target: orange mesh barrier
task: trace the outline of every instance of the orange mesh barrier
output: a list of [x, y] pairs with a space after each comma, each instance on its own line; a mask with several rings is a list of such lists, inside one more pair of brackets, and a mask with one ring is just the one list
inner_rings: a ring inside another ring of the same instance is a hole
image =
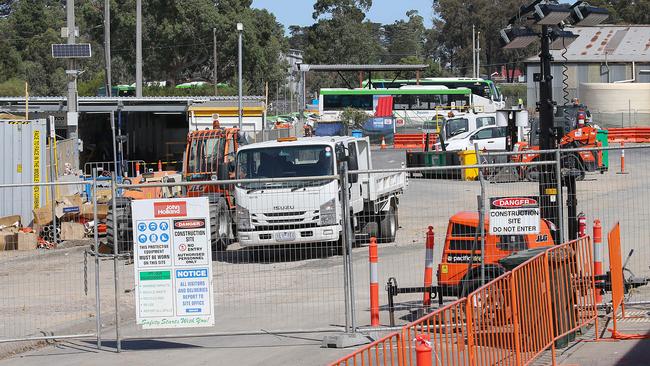
[[332, 362], [329, 366], [398, 366], [403, 364], [401, 360], [402, 358], [401, 332], [394, 332], [363, 347], [351, 354]]
[[433, 361], [432, 365], [470, 365], [466, 340], [469, 336], [466, 326], [467, 314], [466, 298], [463, 298], [445, 306], [403, 327], [402, 332], [402, 343], [404, 350], [403, 354], [405, 359], [404, 365], [416, 365], [415, 354], [415, 346], [414, 339], [419, 335], [427, 335], [431, 344], [431, 352]]
[[[532, 363], [546, 350], [551, 349], [553, 361], [555, 365], [555, 341], [592, 322], [597, 326], [596, 291], [593, 270], [593, 249], [590, 237], [583, 237], [574, 241], [550, 248], [476, 290], [467, 297], [455, 301], [403, 327], [400, 338], [394, 333], [389, 336], [400, 339], [397, 352], [398, 365], [411, 366], [423, 366], [417, 363], [415, 338], [430, 339], [431, 361], [427, 357], [425, 365], [527, 365]], [[365, 347], [344, 359], [356, 362], [359, 355], [367, 355], [378, 346], [377, 342]], [[361, 365], [361, 363], [342, 363], [340, 359], [335, 365]], [[373, 366], [379, 358], [372, 358], [375, 363], [365, 363]], [[377, 365], [394, 365], [386, 362]], [[392, 363], [396, 359], [388, 358]]]

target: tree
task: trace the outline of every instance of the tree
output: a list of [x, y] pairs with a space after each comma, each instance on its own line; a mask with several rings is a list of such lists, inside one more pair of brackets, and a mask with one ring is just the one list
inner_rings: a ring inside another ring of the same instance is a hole
[[471, 24], [475, 25], [477, 31], [481, 32], [480, 40], [481, 46], [481, 62], [485, 67], [482, 73], [490, 75], [500, 64], [510, 64], [518, 54], [505, 52], [500, 48], [498, 32], [506, 25], [511, 12], [515, 11], [529, 0], [504, 0], [500, 1], [484, 0], [434, 0], [433, 7], [437, 17], [434, 21], [434, 28], [429, 37], [437, 46], [436, 54], [444, 64], [457, 74], [466, 75], [470, 73], [472, 63]]
[[347, 135], [350, 129], [361, 129], [363, 125], [371, 116], [363, 110], [350, 107], [347, 107], [342, 111], [340, 116], [341, 120], [346, 123], [344, 127], [346, 128], [345, 134]]
[[421, 60], [425, 57], [423, 52], [426, 41], [426, 30], [423, 17], [415, 10], [406, 11], [407, 21], [399, 20], [383, 27], [384, 31], [384, 46], [386, 50], [385, 63], [396, 63], [400, 60], [409, 57], [414, 57]]
[[650, 24], [650, 1], [646, 0], [589, 0], [590, 5], [607, 8], [610, 15], [608, 22], [616, 24]]

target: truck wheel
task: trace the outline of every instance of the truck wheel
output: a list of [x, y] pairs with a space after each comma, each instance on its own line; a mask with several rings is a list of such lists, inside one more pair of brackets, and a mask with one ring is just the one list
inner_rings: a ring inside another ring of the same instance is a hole
[[394, 242], [396, 234], [397, 228], [397, 214], [396, 210], [392, 204], [388, 210], [383, 216], [380, 220], [379, 224], [380, 230], [380, 236], [377, 242], [386, 243]]
[[[107, 219], [107, 229], [106, 242], [107, 246], [113, 248], [113, 253], [116, 253], [113, 247], [115, 235], [117, 237], [117, 242], [119, 253], [131, 252], [133, 249], [133, 232], [131, 206], [131, 199], [124, 197], [117, 197], [109, 203], [109, 207]], [[115, 213], [115, 220], [113, 217], [113, 213]]]
[[216, 198], [210, 197], [210, 229], [212, 246], [215, 251], [225, 251], [230, 243], [230, 217], [228, 208], [225, 199], [221, 197]]

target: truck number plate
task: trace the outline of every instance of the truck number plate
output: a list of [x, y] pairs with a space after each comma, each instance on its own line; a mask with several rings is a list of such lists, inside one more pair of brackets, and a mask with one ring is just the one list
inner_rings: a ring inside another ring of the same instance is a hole
[[295, 240], [295, 232], [291, 231], [282, 231], [284, 232], [279, 232], [275, 234], [275, 239], [280, 242], [291, 241]]

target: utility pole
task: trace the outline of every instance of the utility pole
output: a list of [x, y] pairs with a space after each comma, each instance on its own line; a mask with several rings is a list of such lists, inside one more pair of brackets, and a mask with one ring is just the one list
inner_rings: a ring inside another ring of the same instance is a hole
[[[77, 168], [79, 163], [78, 132], [77, 92], [77, 72], [75, 63], [75, 59], [71, 58], [68, 61], [68, 68], [67, 72], [68, 84], [67, 115], [67, 121], [69, 137], [73, 142], [73, 149], [75, 168]], [[75, 37], [76, 33], [75, 22], [75, 17], [74, 0], [66, 0], [67, 30], [67, 44], [75, 44]]]
[[237, 23], [238, 39], [238, 127], [240, 131], [242, 130], [243, 118], [243, 97], [242, 74], [242, 41], [243, 23]]
[[104, 0], [104, 39], [105, 61], [105, 66], [106, 96], [112, 96], [112, 78], [111, 71], [110, 34], [110, 0]]
[[217, 84], [218, 80], [217, 71], [218, 70], [217, 66], [218, 66], [217, 59], [217, 55], [216, 34], [216, 28], [213, 28], [213, 73], [214, 95], [218, 97], [218, 89]]
[[477, 77], [476, 68], [476, 43], [475, 26], [473, 23], [472, 28], [472, 65], [473, 69], [472, 73], [472, 77], [476, 78]]
[[[550, 31], [548, 25], [542, 25], [540, 63], [541, 67], [540, 90], [540, 100], [538, 105], [540, 120], [540, 149], [545, 150], [556, 149], [555, 139], [554, 141], [555, 132], [553, 120], [554, 119], [553, 112], [554, 105], [552, 93], [552, 84], [551, 63], [552, 57], [550, 53]], [[541, 165], [540, 170], [539, 191], [541, 199], [541, 212], [543, 217], [558, 225], [559, 211], [559, 207], [557, 187], [555, 179], [561, 179], [561, 177], [556, 177], [552, 165]], [[543, 154], [541, 160], [555, 160], [554, 154]]]
[[481, 51], [480, 44], [480, 36], [481, 32], [479, 31], [477, 32], [477, 36], [476, 43], [477, 41], [476, 48], [476, 77], [479, 78], [480, 76], [480, 49]]
[[142, 74], [142, 0], [136, 0], [136, 97], [142, 97], [142, 81], [143, 83]]

